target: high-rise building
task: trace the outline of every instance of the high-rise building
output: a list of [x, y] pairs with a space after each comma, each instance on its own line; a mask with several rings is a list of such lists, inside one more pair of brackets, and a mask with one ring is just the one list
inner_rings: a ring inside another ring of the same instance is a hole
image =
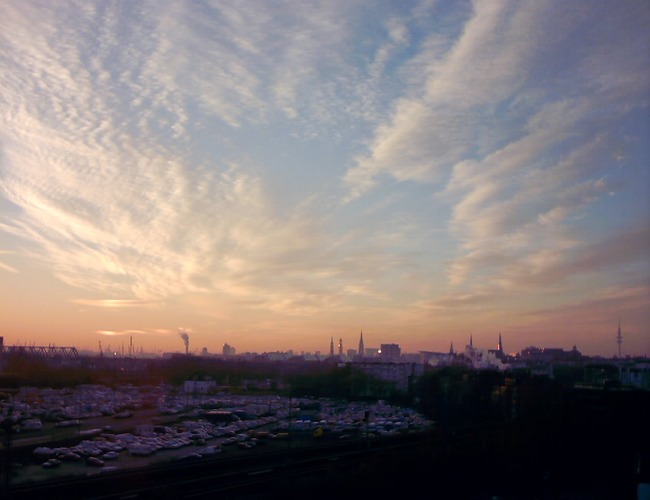
[[383, 359], [395, 360], [399, 358], [401, 354], [401, 350], [398, 344], [381, 344], [380, 349], [380, 357]]
[[341, 356], [343, 355], [343, 345], [342, 338], [339, 338], [338, 349], [338, 355]]
[[330, 346], [330, 350], [329, 355], [332, 356], [334, 355], [334, 349], [333, 336], [331, 337]]

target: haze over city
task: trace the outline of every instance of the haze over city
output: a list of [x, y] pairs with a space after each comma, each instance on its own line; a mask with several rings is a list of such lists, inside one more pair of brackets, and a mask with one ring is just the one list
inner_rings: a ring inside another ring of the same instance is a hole
[[243, 351], [328, 351], [331, 337], [355, 349], [362, 330], [367, 348], [395, 342], [404, 352], [449, 350], [450, 343], [494, 346], [500, 333], [508, 353], [530, 346], [577, 348], [586, 355], [615, 356], [617, 328], [622, 325], [622, 355], [650, 354], [650, 141], [649, 4], [645, 1], [492, 1], [326, 2], [24, 1], [0, 4], [0, 284], [2, 296], [2, 332], [5, 344], [72, 345], [84, 349], [132, 344], [145, 351], [185, 351], [179, 332], [187, 332], [191, 351], [219, 352], [225, 342]]

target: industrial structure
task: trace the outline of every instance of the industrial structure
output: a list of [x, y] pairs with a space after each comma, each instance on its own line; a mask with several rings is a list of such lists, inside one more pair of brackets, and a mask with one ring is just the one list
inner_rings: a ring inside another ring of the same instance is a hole
[[33, 356], [41, 358], [62, 360], [69, 359], [74, 360], [79, 359], [79, 353], [75, 347], [57, 347], [52, 345], [44, 346], [4, 346], [4, 337], [0, 337], [0, 359], [12, 355]]

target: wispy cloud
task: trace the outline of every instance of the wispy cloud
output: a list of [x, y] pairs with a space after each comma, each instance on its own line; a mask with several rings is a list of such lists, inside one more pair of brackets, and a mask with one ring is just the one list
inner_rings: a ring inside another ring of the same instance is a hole
[[157, 336], [166, 336], [177, 335], [177, 332], [173, 330], [161, 329], [146, 329], [144, 330], [122, 330], [118, 331], [108, 330], [99, 330], [95, 333], [106, 336], [119, 336], [134, 335]]
[[[353, 199], [377, 186], [381, 175], [388, 175], [400, 181], [418, 181], [446, 187], [440, 193], [453, 209], [448, 228], [459, 242], [458, 253], [447, 266], [450, 283], [455, 286], [514, 288], [528, 284], [554, 283], [571, 275], [596, 272], [601, 266], [592, 258], [587, 266], [576, 265], [576, 255], [590, 253], [590, 248], [610, 245], [579, 222], [589, 209], [611, 190], [607, 172], [612, 166], [609, 153], [621, 135], [594, 112], [606, 106], [608, 121], [622, 119], [644, 98], [649, 76], [639, 69], [631, 53], [648, 54], [633, 38], [627, 38], [618, 45], [603, 47], [602, 35], [612, 35], [611, 26], [585, 25], [579, 17], [593, 18], [594, 12], [582, 4], [565, 10], [558, 5], [514, 2], [478, 2], [460, 37], [452, 44], [430, 43], [426, 49], [429, 53], [428, 65], [416, 67], [429, 77], [411, 95], [398, 100], [391, 118], [377, 128], [367, 154], [359, 156], [346, 177]], [[582, 44], [564, 46], [560, 54], [558, 45], [579, 36], [604, 48], [586, 56]], [[439, 303], [468, 303], [483, 294], [453, 292]], [[625, 13], [611, 12], [618, 27], [632, 22]], [[645, 239], [629, 248], [637, 260], [641, 258], [634, 247], [648, 245]], [[626, 235], [614, 230], [611, 241], [627, 241]], [[615, 268], [620, 259], [609, 259], [600, 263]], [[560, 9], [565, 22], [555, 24]], [[614, 53], [627, 56], [609, 60]], [[647, 19], [647, 11], [636, 12]]]
[[142, 308], [140, 307], [149, 308], [154, 308], [159, 307], [159, 304], [153, 302], [138, 300], [101, 299], [92, 300], [88, 299], [75, 299], [73, 303], [95, 307], [106, 308]]
[[[340, 265], [323, 243], [323, 214], [302, 212], [300, 208], [279, 214], [262, 178], [240, 162], [218, 158], [228, 146], [216, 137], [216, 162], [209, 165], [179, 151], [209, 119], [234, 129], [266, 119], [270, 105], [282, 110], [299, 107], [314, 124], [330, 122], [336, 115], [319, 111], [332, 96], [303, 94], [309, 85], [327, 86], [319, 66], [345, 62], [339, 48], [348, 35], [338, 22], [339, 10], [324, 7], [285, 13], [301, 27], [296, 31], [289, 30], [263, 7], [236, 10], [231, 6], [188, 8], [182, 4], [166, 3], [163, 8], [145, 3], [138, 6], [99, 6], [48, 8], [27, 5], [25, 9], [10, 9], [5, 40], [22, 66], [4, 89], [14, 102], [6, 119], [8, 151], [3, 180], [6, 196], [23, 210], [21, 216], [9, 224], [9, 231], [39, 244], [30, 256], [48, 262], [60, 278], [71, 285], [121, 295], [125, 292], [144, 300], [186, 292], [217, 290], [237, 296], [268, 294], [268, 286], [306, 288], [311, 275]], [[30, 34], [35, 22], [44, 29], [28, 43], [19, 43]], [[281, 283], [270, 275], [290, 273], [295, 285]], [[69, 15], [78, 20], [74, 27], [52, 21]], [[399, 39], [400, 27], [393, 25], [391, 38]], [[139, 22], [123, 20], [132, 14]], [[92, 33], [93, 44], [85, 43]]]
[[[18, 270], [13, 266], [4, 262], [0, 261], [0, 269], [11, 273], [18, 273]], [[6, 251], [0, 250], [0, 259], [3, 259], [3, 256], [8, 255], [10, 256], [15, 254], [15, 252], [10, 251]]]
[[18, 271], [13, 267], [7, 264], [0, 262], [0, 269], [4, 270], [5, 271], [13, 273], [17, 273]]

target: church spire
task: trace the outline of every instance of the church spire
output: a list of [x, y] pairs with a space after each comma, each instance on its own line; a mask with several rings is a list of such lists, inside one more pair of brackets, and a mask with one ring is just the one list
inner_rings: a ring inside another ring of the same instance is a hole
[[503, 351], [503, 347], [501, 333], [499, 333], [499, 338], [497, 348], [497, 349], [501, 354]]
[[358, 352], [359, 356], [363, 357], [365, 354], [365, 350], [363, 338], [363, 333], [362, 330], [360, 336]]

